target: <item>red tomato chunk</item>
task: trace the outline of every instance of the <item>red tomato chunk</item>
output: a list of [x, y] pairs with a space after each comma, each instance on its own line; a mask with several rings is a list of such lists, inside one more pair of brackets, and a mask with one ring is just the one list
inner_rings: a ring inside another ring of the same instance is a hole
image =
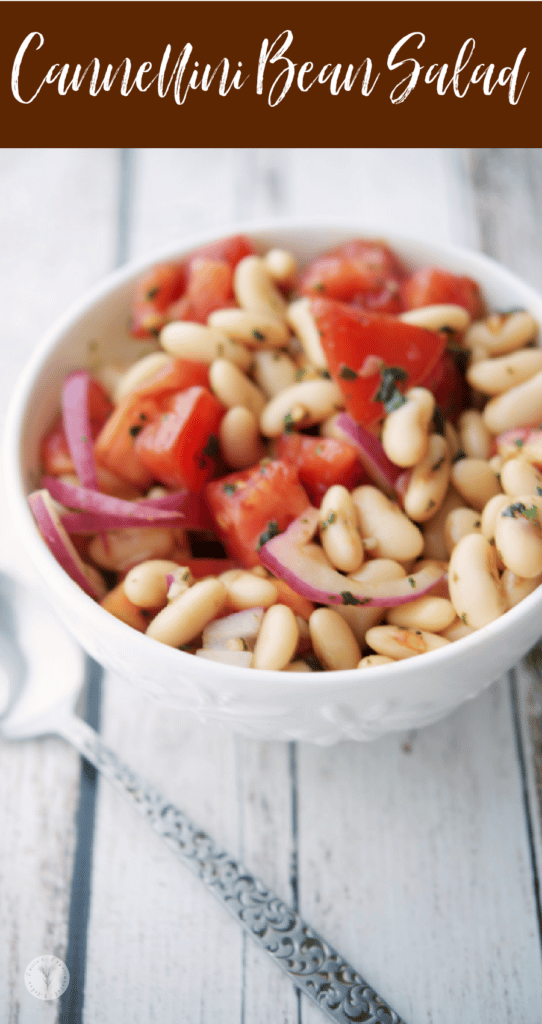
[[229, 554], [244, 566], [249, 568], [259, 564], [258, 552], [261, 544], [286, 528], [310, 504], [308, 496], [299, 482], [296, 467], [281, 460], [270, 461], [264, 460], [252, 468], [231, 474], [207, 485], [205, 495], [218, 532]]
[[328, 488], [338, 483], [351, 490], [365, 479], [365, 474], [355, 450], [348, 442], [336, 439], [315, 437], [292, 433], [282, 435], [277, 439], [276, 454], [278, 458], [297, 466], [300, 481], [306, 489], [313, 504], [319, 505]]
[[142, 428], [135, 439], [135, 453], [154, 479], [170, 488], [186, 488], [196, 492], [211, 478], [215, 470], [215, 459], [218, 453], [217, 429], [225, 409], [205, 387], [195, 386], [163, 399], [160, 414]]
[[473, 279], [463, 276], [459, 276], [435, 267], [427, 267], [417, 271], [402, 285], [402, 297], [405, 309], [413, 309], [435, 304], [454, 304], [464, 307], [473, 319], [479, 318], [483, 313], [483, 303], [479, 287]]
[[383, 242], [357, 239], [336, 247], [312, 261], [300, 282], [300, 290], [302, 294], [310, 296], [320, 295], [352, 304], [358, 307], [386, 313], [399, 313], [402, 309], [400, 285], [405, 273], [397, 257]]

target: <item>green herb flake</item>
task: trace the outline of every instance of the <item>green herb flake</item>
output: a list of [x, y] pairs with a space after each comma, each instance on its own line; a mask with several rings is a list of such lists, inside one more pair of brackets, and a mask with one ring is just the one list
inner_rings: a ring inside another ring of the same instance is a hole
[[466, 454], [463, 449], [459, 448], [458, 450], [452, 458], [452, 464], [454, 464], [459, 461], [465, 458], [466, 458]]
[[407, 372], [401, 367], [388, 367], [383, 365], [380, 372], [382, 383], [380, 387], [374, 396], [373, 401], [382, 403], [388, 415], [407, 401], [397, 387], [396, 381], [405, 381], [407, 378]]
[[524, 444], [524, 440], [521, 438], [517, 438], [514, 442], [515, 445], [519, 448], [521, 448]]
[[265, 334], [258, 330], [259, 329], [254, 329], [252, 332], [252, 335], [256, 341], [265, 341]]
[[295, 381], [298, 382], [302, 380], [306, 374], [307, 370], [303, 368], [299, 368], [301, 369], [296, 370], [295, 377]]
[[462, 621], [465, 626], [468, 626], [466, 613], [462, 613], [461, 618]]
[[411, 576], [409, 576], [408, 579], [408, 581], [412, 588], [414, 588], [416, 587], [416, 583], [415, 579]]
[[229, 495], [231, 495], [235, 493], [237, 489], [236, 484], [234, 483], [227, 483], [223, 485], [223, 492]]
[[129, 433], [132, 437], [136, 438], [143, 428], [143, 425], [139, 425], [135, 424], [137, 425], [132, 425], [129, 429]]
[[357, 379], [357, 372], [346, 364], [341, 364], [338, 375], [341, 379], [348, 380], [353, 380]]
[[264, 544], [280, 533], [279, 527], [277, 521], [269, 521], [266, 528], [259, 537], [257, 547], [258, 552]]
[[158, 286], [154, 286], [149, 289], [146, 293], [146, 300], [149, 301], [153, 300], [158, 294], [160, 290]]
[[325, 291], [325, 286], [322, 282], [318, 281], [320, 282], [315, 282], [313, 285], [313, 290], [317, 292], [322, 293]]
[[331, 512], [327, 519], [323, 520], [320, 524], [320, 530], [323, 531], [327, 530], [329, 526], [333, 524], [337, 520], [337, 516], [335, 512]]
[[433, 472], [437, 472], [443, 464], [444, 462], [444, 456], [441, 456], [433, 466], [432, 469]]
[[287, 412], [284, 418], [284, 429], [286, 433], [292, 433], [294, 428], [293, 419], [291, 413]]
[[363, 605], [367, 604], [370, 600], [370, 598], [359, 598], [355, 596], [349, 591], [343, 591], [340, 596], [341, 596], [343, 605], [349, 605], [356, 606]]
[[330, 370], [324, 369], [320, 371], [321, 378], [329, 380], [331, 379], [331, 375], [329, 371]]
[[88, 440], [88, 437], [85, 435], [81, 435], [80, 440], [81, 443], [83, 444], [87, 444]]
[[520, 514], [537, 525], [536, 520], [538, 510], [535, 504], [528, 508], [521, 501], [510, 505], [501, 512], [502, 517], [516, 518]]

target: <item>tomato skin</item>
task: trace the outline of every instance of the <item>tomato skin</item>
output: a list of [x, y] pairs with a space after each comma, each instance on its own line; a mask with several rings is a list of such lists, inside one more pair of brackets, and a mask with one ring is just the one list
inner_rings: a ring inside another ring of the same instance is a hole
[[311, 296], [324, 295], [328, 298], [353, 304], [358, 307], [388, 313], [399, 313], [402, 309], [400, 285], [404, 275], [404, 271], [398, 259], [389, 247], [382, 242], [360, 239], [354, 239], [330, 250], [312, 261], [300, 281], [301, 294]]
[[156, 337], [166, 321], [166, 312], [168, 308], [183, 292], [186, 284], [187, 264], [185, 260], [160, 264], [147, 273], [140, 281], [136, 288], [131, 312], [130, 331], [133, 336], [139, 338]]
[[142, 490], [146, 490], [152, 484], [154, 477], [136, 453], [135, 443], [139, 433], [145, 425], [155, 419], [161, 412], [160, 402], [156, 396], [149, 396], [132, 393], [125, 398], [116, 408], [103, 427], [95, 441], [94, 454], [97, 463]]
[[483, 315], [484, 306], [479, 287], [475, 281], [469, 277], [456, 275], [450, 272], [434, 267], [426, 267], [415, 272], [402, 284], [402, 297], [404, 308], [408, 310], [434, 304], [453, 304], [461, 306], [466, 309], [473, 320]]
[[440, 359], [429, 375], [418, 382], [418, 386], [428, 389], [434, 396], [437, 405], [445, 419], [455, 422], [462, 411], [468, 406], [468, 387], [465, 379], [459, 370], [452, 355], [445, 350]]
[[306, 490], [313, 504], [319, 505], [328, 488], [335, 484], [341, 484], [350, 490], [362, 482], [366, 475], [355, 450], [348, 442], [331, 438], [322, 438], [293, 433], [281, 435], [276, 441], [276, 457], [297, 466], [300, 481]]
[[348, 412], [361, 425], [368, 427], [386, 414], [383, 405], [373, 400], [381, 384], [381, 373], [366, 366], [365, 360], [375, 357], [387, 366], [400, 367], [406, 371], [408, 377], [396, 385], [402, 393], [428, 376], [440, 359], [447, 341], [443, 334], [421, 328], [393, 318], [361, 310], [327, 299], [321, 298], [311, 300], [311, 310], [317, 325], [331, 375], [343, 392]]
[[235, 305], [233, 290], [233, 269], [226, 260], [216, 260], [200, 256], [191, 259], [185, 294], [167, 309], [167, 321], [186, 320], [205, 324], [210, 313], [217, 309]]
[[159, 413], [143, 428], [135, 439], [135, 451], [138, 458], [156, 480], [168, 487], [198, 491], [211, 478], [215, 469], [214, 454], [205, 451], [212, 436], [218, 449], [216, 433], [224, 411], [223, 407], [206, 387], [194, 386], [183, 391], [163, 398]]
[[299, 482], [296, 467], [281, 460], [270, 460], [211, 482], [205, 489], [205, 496], [218, 533], [231, 557], [244, 567], [250, 568], [259, 564], [258, 548], [261, 536], [267, 529], [270, 522], [276, 523], [280, 533], [310, 505], [308, 496]]
[[203, 363], [179, 358], [172, 358], [150, 378], [139, 385], [134, 389], [133, 394], [149, 397], [162, 397], [169, 393], [177, 392], [195, 385], [208, 386], [208, 365]]

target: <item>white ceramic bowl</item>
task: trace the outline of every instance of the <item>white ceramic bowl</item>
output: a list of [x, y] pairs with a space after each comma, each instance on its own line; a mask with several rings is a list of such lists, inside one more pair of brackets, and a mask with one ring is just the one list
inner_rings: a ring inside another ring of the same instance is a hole
[[[416, 728], [434, 721], [481, 691], [522, 657], [539, 638], [542, 619], [542, 587], [498, 620], [446, 648], [388, 666], [358, 671], [291, 674], [237, 668], [204, 660], [160, 644], [120, 622], [85, 595], [56, 562], [39, 535], [25, 497], [37, 481], [39, 440], [58, 411], [61, 380], [70, 369], [95, 365], [98, 359], [126, 355], [136, 359], [141, 347], [125, 333], [134, 282], [146, 268], [163, 259], [184, 254], [210, 238], [197, 237], [170, 251], [152, 254], [144, 263], [132, 264], [109, 276], [65, 315], [43, 338], [14, 396], [9, 415], [5, 441], [5, 462], [9, 503], [16, 528], [43, 581], [44, 591], [62, 620], [90, 655], [165, 705], [195, 714], [198, 718], [261, 739], [304, 740], [324, 745], [343, 739], [370, 740], [390, 731]], [[434, 264], [477, 279], [491, 308], [527, 307], [542, 323], [542, 297], [491, 259], [445, 245], [429, 244], [387, 235], [387, 241], [411, 267]], [[234, 227], [247, 232], [263, 250], [278, 245], [291, 249], [301, 261], [341, 241], [366, 234], [362, 228], [278, 224]]]

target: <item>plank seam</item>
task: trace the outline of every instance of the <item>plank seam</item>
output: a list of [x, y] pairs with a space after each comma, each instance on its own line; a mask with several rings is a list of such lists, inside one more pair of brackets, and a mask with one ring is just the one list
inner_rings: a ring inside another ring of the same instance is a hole
[[531, 866], [533, 892], [535, 901], [539, 941], [542, 955], [542, 907], [540, 885], [537, 868], [532, 816], [529, 795], [526, 762], [522, 738], [519, 707], [518, 688], [516, 670], [512, 669], [509, 674], [510, 692], [514, 732], [518, 762], [519, 766], [527, 836]]

